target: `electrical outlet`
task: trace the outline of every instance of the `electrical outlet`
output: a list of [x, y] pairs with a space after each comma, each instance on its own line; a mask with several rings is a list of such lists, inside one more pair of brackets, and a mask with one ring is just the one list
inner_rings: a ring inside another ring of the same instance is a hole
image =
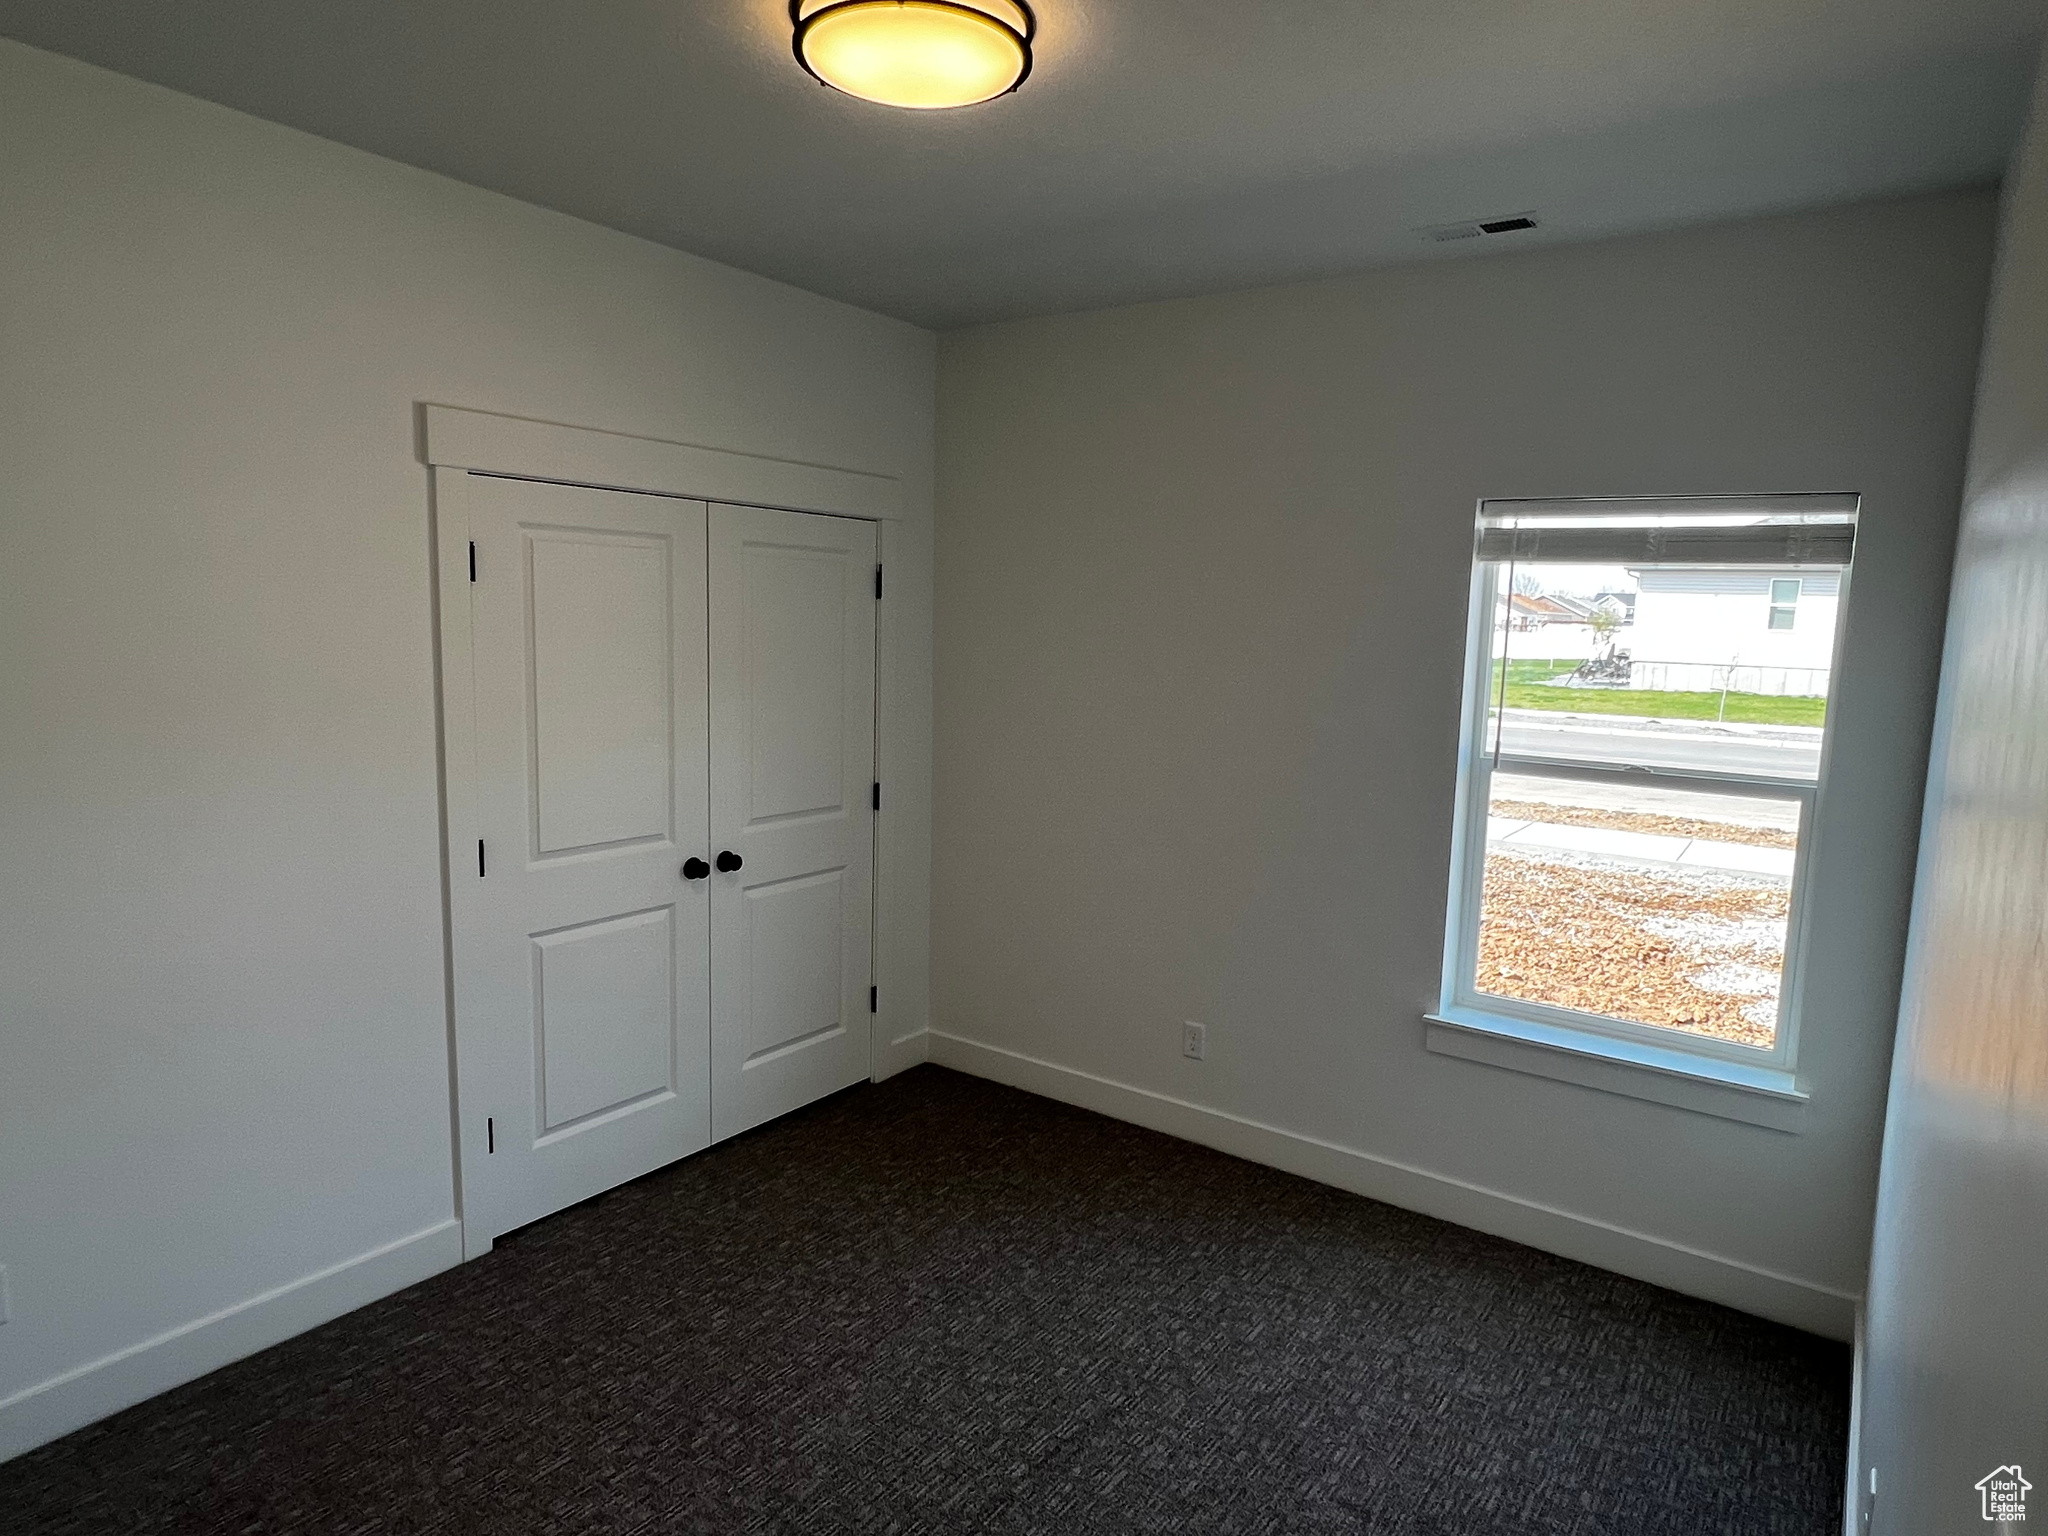
[[1206, 1049], [1206, 1027], [1201, 1023], [1190, 1021], [1184, 1021], [1182, 1035], [1182, 1054], [1190, 1059], [1199, 1061], [1205, 1059]]

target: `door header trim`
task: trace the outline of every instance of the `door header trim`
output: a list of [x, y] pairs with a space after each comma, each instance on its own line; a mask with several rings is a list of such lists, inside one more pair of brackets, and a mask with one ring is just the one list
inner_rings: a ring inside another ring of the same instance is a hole
[[780, 509], [890, 520], [903, 517], [902, 485], [895, 477], [430, 403], [420, 405], [420, 445], [423, 462], [433, 466], [617, 490], [640, 491]]

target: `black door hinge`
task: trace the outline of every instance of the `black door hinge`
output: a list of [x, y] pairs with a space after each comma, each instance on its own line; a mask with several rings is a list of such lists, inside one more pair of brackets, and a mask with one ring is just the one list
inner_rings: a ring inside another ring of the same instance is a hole
[[490, 1155], [495, 1153], [495, 1141], [494, 1118], [487, 1117], [487, 1151]]
[[872, 784], [871, 804], [873, 809], [878, 811], [881, 807], [881, 784], [877, 781]]
[[870, 1012], [874, 1013], [878, 1011], [878, 987], [871, 985], [870, 992]]
[[479, 838], [478, 847], [478, 868], [479, 878], [483, 878], [486, 873], [485, 847], [483, 840]]
[[875, 573], [875, 598], [879, 601], [882, 597], [883, 567], [878, 563]]
[[468, 543], [468, 574], [470, 583], [475, 583], [477, 579], [477, 556], [475, 540]]

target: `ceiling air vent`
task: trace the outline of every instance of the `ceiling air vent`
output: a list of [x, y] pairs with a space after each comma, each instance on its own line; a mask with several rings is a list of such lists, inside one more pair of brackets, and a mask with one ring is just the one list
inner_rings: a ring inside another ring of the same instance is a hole
[[1536, 228], [1539, 222], [1533, 212], [1516, 214], [1421, 227], [1419, 231], [1425, 238], [1438, 243], [1506, 234]]

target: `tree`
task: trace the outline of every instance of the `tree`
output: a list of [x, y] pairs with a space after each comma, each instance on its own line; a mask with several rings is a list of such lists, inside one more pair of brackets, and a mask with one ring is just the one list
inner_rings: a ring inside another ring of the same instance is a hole
[[1611, 654], [1614, 636], [1622, 624], [1621, 616], [1608, 606], [1600, 605], [1591, 610], [1587, 621], [1594, 634], [1600, 652], [1603, 657]]

